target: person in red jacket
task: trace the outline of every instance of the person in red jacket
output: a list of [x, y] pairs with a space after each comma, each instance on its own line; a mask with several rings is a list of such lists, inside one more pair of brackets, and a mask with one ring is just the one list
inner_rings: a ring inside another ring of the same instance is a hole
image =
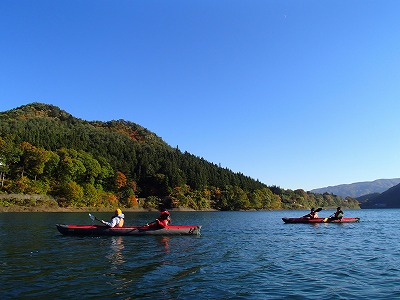
[[159, 217], [153, 222], [149, 224], [145, 225], [148, 226], [160, 228], [164, 228], [168, 226], [171, 222], [171, 220], [170, 213], [166, 210], [165, 210], [161, 212]]
[[159, 226], [164, 227], [168, 226], [171, 222], [170, 213], [166, 210], [165, 210], [161, 212], [159, 217], [156, 220]]

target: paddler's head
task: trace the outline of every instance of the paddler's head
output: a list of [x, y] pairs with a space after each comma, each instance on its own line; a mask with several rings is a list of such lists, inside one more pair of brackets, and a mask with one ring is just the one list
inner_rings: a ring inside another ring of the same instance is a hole
[[169, 212], [165, 210], [166, 211], [162, 211], [160, 214], [161, 219], [167, 219], [170, 215], [170, 213]]
[[117, 210], [116, 208], [115, 214], [118, 215], [122, 214], [122, 210], [118, 208]]

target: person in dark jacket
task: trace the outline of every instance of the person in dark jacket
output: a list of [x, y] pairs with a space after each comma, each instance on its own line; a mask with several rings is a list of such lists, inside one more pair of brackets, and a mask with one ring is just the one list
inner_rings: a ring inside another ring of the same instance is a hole
[[334, 220], [340, 220], [342, 219], [344, 214], [342, 210], [341, 211], [341, 207], [337, 207], [337, 209], [333, 216], [329, 219]]

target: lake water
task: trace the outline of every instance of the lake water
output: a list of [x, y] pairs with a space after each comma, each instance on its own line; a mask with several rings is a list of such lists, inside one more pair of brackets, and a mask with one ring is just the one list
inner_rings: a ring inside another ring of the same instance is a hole
[[[346, 217], [361, 217], [360, 223], [337, 224], [283, 224], [281, 217], [299, 217], [307, 211], [239, 212], [172, 212], [173, 223], [177, 225], [202, 225], [202, 236], [146, 237], [78, 237], [62, 236], [55, 227], [55, 223], [72, 224], [92, 224], [87, 213], [0, 213], [0, 299], [29, 298], [56, 299], [100, 298], [109, 299], [360, 299], [400, 299], [400, 209], [387, 210], [345, 210]], [[154, 220], [156, 213], [126, 213], [126, 225], [139, 225]], [[95, 213], [96, 217], [108, 219], [108, 213]], [[333, 211], [321, 211], [320, 216], [329, 216]]]

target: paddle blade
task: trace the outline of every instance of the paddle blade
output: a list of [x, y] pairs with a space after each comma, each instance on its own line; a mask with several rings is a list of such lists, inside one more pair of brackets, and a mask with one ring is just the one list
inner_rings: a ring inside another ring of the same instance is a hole
[[95, 221], [95, 217], [91, 214], [89, 212], [89, 218], [90, 216], [91, 220]]
[[319, 212], [324, 208], [318, 208], [314, 211]]

